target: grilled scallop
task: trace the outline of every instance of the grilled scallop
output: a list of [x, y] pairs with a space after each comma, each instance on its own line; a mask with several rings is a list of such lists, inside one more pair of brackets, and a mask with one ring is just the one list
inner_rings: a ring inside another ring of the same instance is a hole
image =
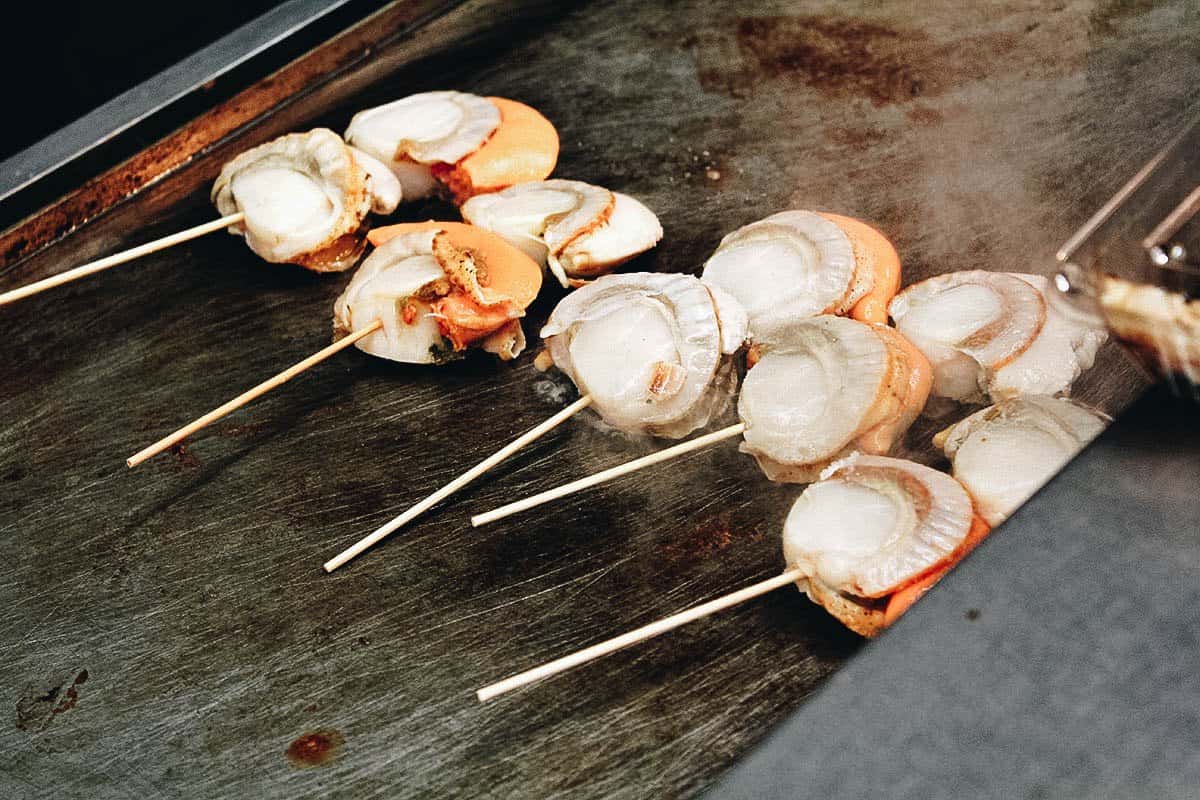
[[517, 357], [526, 344], [519, 320], [540, 289], [541, 270], [532, 260], [497, 236], [461, 223], [430, 222], [397, 225], [372, 231], [371, 240], [378, 245], [358, 269], [334, 307], [335, 334], [342, 335], [363, 329], [379, 319], [384, 328], [358, 341], [356, 346], [373, 356], [409, 363], [442, 363], [474, 345], [505, 360]]
[[270, 263], [296, 263], [318, 272], [346, 270], [354, 264], [364, 247], [363, 220], [372, 208], [386, 209], [399, 192], [389, 174], [371, 175], [377, 165], [360, 163], [351, 149], [332, 130], [316, 129], [307, 133], [286, 135], [242, 153], [223, 167], [212, 189], [212, 199], [223, 216], [242, 211], [246, 218], [230, 230], [245, 237], [252, 250]]
[[1104, 428], [1107, 418], [1098, 412], [1067, 399], [1042, 396], [1028, 396], [1005, 400], [975, 413], [938, 434], [934, 441], [952, 460], [954, 475], [972, 495], [982, 516], [992, 526], [1000, 524]]
[[426, 197], [447, 187], [459, 202], [479, 193], [495, 191], [516, 183], [544, 179], [552, 172], [558, 153], [558, 135], [547, 120], [528, 106], [502, 98], [487, 98], [455, 91], [437, 91], [418, 94], [355, 114], [346, 132], [346, 141], [387, 165], [400, 181], [406, 201]]
[[889, 309], [898, 329], [927, 356], [934, 368], [934, 395], [964, 402], [980, 402], [1031, 394], [1053, 394], [1067, 392], [1076, 378], [1093, 363], [1097, 350], [1107, 336], [1103, 330], [1069, 319], [1045, 301], [1046, 280], [1038, 276], [980, 271], [963, 271], [934, 277], [905, 289], [891, 303]]
[[988, 530], [976, 520], [970, 495], [954, 478], [914, 462], [878, 456], [856, 456], [834, 464], [798, 498], [787, 517], [783, 533], [783, 549], [788, 568], [804, 573], [796, 585], [848, 627], [863, 636], [875, 636], [901, 612], [911, 588], [925, 588], [964, 555]]
[[848, 315], [865, 322], [886, 323], [886, 305], [899, 287], [900, 265], [896, 251], [881, 233], [857, 220], [837, 215], [795, 210], [778, 213], [743, 227], [727, 235], [705, 265], [701, 279], [734, 295], [748, 312], [752, 340], [800, 320], [823, 314]]
[[633, 197], [579, 181], [555, 179], [518, 184], [498, 192], [474, 196], [462, 205], [462, 214], [468, 222], [494, 231], [550, 269], [564, 286], [570, 285], [570, 279], [595, 278], [655, 246], [662, 236], [662, 229], [656, 215]]
[[731, 297], [715, 302], [712, 294], [697, 278], [679, 274], [632, 273], [603, 276], [566, 296], [555, 309], [542, 332], [552, 363], [570, 377], [582, 394], [592, 395], [593, 407], [605, 422], [623, 431], [681, 438], [704, 424], [728, 403], [736, 383], [729, 355], [741, 345], [745, 332], [736, 328], [745, 323]]
[[769, 338], [760, 339], [754, 346], [755, 361], [744, 379], [737, 411], [746, 425], [742, 450], [754, 456], [769, 479], [786, 482], [809, 482], [833, 461], [853, 452], [887, 454], [923, 409], [930, 387], [930, 366], [923, 356], [893, 329], [835, 316], [818, 316], [773, 329]]

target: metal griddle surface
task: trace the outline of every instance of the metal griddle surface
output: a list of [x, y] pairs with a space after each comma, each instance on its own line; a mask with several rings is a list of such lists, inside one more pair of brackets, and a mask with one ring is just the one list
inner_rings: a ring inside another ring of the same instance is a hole
[[[570, 388], [533, 370], [529, 355], [507, 366], [478, 356], [442, 369], [406, 367], [347, 352], [192, 439], [184, 449], [129, 472], [125, 456], [329, 341], [331, 303], [347, 279], [261, 264], [235, 237], [206, 238], [0, 311], [0, 544], [0, 683], [10, 722], [0, 727], [4, 796], [518, 796], [625, 797], [690, 795], [708, 784], [858, 649], [860, 643], [797, 593], [784, 591], [484, 707], [471, 694], [479, 685], [776, 572], [779, 523], [797, 488], [770, 485], [734, 446], [717, 447], [491, 527], [471, 530], [468, 515], [657, 448], [577, 419], [336, 575], [323, 575], [320, 562], [564, 404]], [[1196, 14], [1186, 3], [1001, 3], [968, 13], [956, 3], [864, 3], [650, 4], [620, 1], [571, 10], [438, 51], [464, 19], [506, 21], [504, 9], [470, 4], [379, 52], [376, 63], [289, 105], [4, 275], [8, 286], [212, 217], [206, 189], [223, 161], [252, 143], [318, 122], [342, 129], [354, 109], [415, 91], [445, 87], [520, 98], [557, 123], [564, 144], [558, 172], [638, 195], [662, 216], [667, 238], [634, 269], [696, 271], [725, 231], [782, 208], [810, 207], [863, 216], [894, 238], [910, 281], [962, 267], [1047, 272], [1055, 246], [1181, 123], [1200, 86]], [[1136, 396], [1141, 380], [1113, 345], [1079, 386], [1080, 398], [1116, 412]], [[940, 424], [926, 419], [912, 430], [904, 453], [932, 462], [927, 440]], [[323, 742], [336, 743], [322, 766], [304, 769], [284, 751], [312, 733], [300, 755], [319, 756]], [[532, 334], [560, 295], [548, 289], [527, 322]], [[428, 205], [396, 217], [413, 220], [450, 209]]]

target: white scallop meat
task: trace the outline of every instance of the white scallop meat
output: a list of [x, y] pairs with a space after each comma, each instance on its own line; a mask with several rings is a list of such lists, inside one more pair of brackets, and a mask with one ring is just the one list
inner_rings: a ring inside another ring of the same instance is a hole
[[626, 432], [681, 437], [703, 425], [726, 405], [733, 390], [733, 373], [723, 345], [720, 318], [708, 289], [694, 277], [680, 274], [633, 273], [603, 276], [564, 297], [541, 332], [554, 365], [568, 375], [582, 394], [591, 394], [595, 411], [610, 425]]
[[862, 291], [853, 294], [850, 290], [856, 281], [856, 261], [851, 240], [841, 228], [829, 219], [810, 211], [793, 210], [778, 213], [742, 227], [724, 237], [717, 249], [705, 264], [701, 279], [733, 295], [747, 311], [752, 339], [767, 334], [773, 329], [806, 318], [825, 313], [844, 313], [861, 297]]
[[405, 200], [416, 200], [434, 193], [438, 184], [431, 171], [434, 164], [454, 164], [479, 149], [501, 124], [500, 109], [484, 97], [455, 91], [435, 91], [412, 95], [390, 103], [359, 112], [352, 119], [346, 131], [346, 141], [387, 165], [401, 182]]
[[475, 196], [464, 203], [461, 210], [466, 221], [497, 233], [552, 271], [564, 286], [569, 285], [570, 279], [595, 278], [655, 246], [662, 236], [662, 228], [656, 216], [644, 205], [632, 197], [580, 181], [552, 179], [515, 185], [501, 191]]
[[970, 492], [982, 517], [993, 527], [1001, 523], [1104, 429], [1108, 418], [1103, 414], [1065, 398], [1028, 396], [1008, 399], [976, 412], [937, 435], [935, 442], [953, 462], [953, 474]]
[[222, 216], [241, 211], [246, 217], [230, 231], [244, 236], [252, 251], [272, 263], [296, 263], [318, 271], [339, 271], [353, 266], [364, 246], [361, 234], [362, 223], [376, 199], [368, 189], [368, 175], [339, 135], [321, 128], [306, 133], [288, 134], [244, 152], [226, 164], [213, 185], [212, 199]]
[[971, 498], [959, 482], [945, 474], [911, 461], [879, 456], [855, 456], [830, 466], [818, 481], [807, 488], [793, 506], [784, 524], [783, 549], [788, 569], [800, 569], [805, 576], [797, 583], [816, 601], [822, 592], [813, 588], [866, 599], [881, 598], [891, 594], [948, 560], [964, 542], [971, 528], [974, 512]]

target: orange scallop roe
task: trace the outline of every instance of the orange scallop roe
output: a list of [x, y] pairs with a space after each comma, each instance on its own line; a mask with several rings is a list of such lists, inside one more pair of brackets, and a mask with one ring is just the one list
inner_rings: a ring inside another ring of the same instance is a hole
[[841, 215], [823, 212], [819, 215], [833, 222], [850, 238], [856, 261], [868, 263], [873, 276], [872, 288], [850, 309], [850, 316], [859, 321], [886, 325], [888, 318], [887, 306], [899, 289], [901, 281], [901, 266], [898, 254], [888, 239], [875, 228], [857, 219]]
[[480, 148], [453, 165], [434, 165], [433, 174], [450, 189], [459, 205], [474, 195], [497, 191], [518, 183], [544, 180], [554, 171], [559, 151], [559, 137], [552, 123], [536, 110], [520, 102], [498, 97], [487, 97], [501, 112], [501, 124]]
[[884, 626], [890, 626], [946, 574], [990, 534], [991, 528], [980, 516], [974, 514], [971, 527], [963, 541], [946, 559], [929, 572], [913, 581], [890, 596], [884, 612]]
[[498, 236], [484, 229], [462, 223], [428, 221], [417, 223], [405, 223], [373, 229], [367, 236], [372, 245], [378, 246], [399, 235], [434, 230], [447, 237], [457, 250], [468, 251], [477, 269], [477, 278], [485, 304], [481, 303], [469, 292], [458, 286], [431, 304], [442, 332], [457, 351], [495, 332], [522, 314], [523, 310], [535, 299], [540, 289], [543, 274], [540, 266], [527, 255]]
[[535, 299], [541, 287], [543, 272], [540, 266], [526, 254], [497, 235], [484, 229], [459, 222], [426, 221], [426, 222], [395, 224], [374, 229], [367, 235], [371, 245], [378, 246], [397, 236], [417, 232], [436, 230], [443, 232], [457, 248], [470, 251], [481, 269], [480, 283], [485, 300], [497, 303], [509, 301], [519, 309], [524, 309]]

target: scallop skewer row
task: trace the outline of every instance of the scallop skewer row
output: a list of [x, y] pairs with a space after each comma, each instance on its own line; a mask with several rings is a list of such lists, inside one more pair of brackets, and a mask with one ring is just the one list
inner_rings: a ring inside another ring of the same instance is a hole
[[326, 572], [333, 571], [586, 408], [593, 408], [606, 423], [623, 431], [679, 438], [688, 435], [726, 407], [736, 382], [731, 355], [741, 347], [745, 334], [745, 321], [732, 301], [722, 305], [698, 279], [688, 275], [658, 273], [633, 273], [603, 276], [566, 296], [552, 313], [542, 333], [547, 340], [549, 357], [572, 379], [580, 393], [579, 399], [324, 564]]
[[334, 306], [334, 331], [338, 341], [133, 455], [126, 462], [134, 467], [352, 344], [370, 355], [405, 363], [440, 364], [458, 357], [467, 347], [478, 347], [505, 360], [515, 358], [526, 345], [519, 319], [540, 290], [542, 271], [534, 261], [499, 237], [479, 228], [455, 222], [406, 223], [372, 231], [370, 238], [377, 248], [365, 259]]
[[480, 689], [476, 693], [481, 703], [654, 637], [698, 619], [793, 583], [852, 631], [871, 638], [891, 624], [989, 534], [988, 524], [975, 513], [969, 492], [952, 477], [912, 461], [876, 456], [855, 456], [832, 465], [796, 501], [784, 522], [783, 549], [786, 571], [774, 577]]
[[318, 272], [340, 271], [351, 267], [365, 245], [365, 222], [369, 213], [390, 214], [401, 200], [401, 185], [391, 171], [376, 159], [349, 146], [334, 132], [320, 128], [305, 133], [289, 134], [250, 149], [224, 165], [210, 193], [220, 218], [72, 269], [0, 295], [1, 306], [222, 229], [244, 236], [250, 249], [270, 263], [293, 263]]
[[472, 526], [481, 526], [732, 437], [744, 437], [740, 450], [753, 456], [769, 480], [802, 483], [814, 480], [829, 464], [853, 452], [876, 455], [888, 454], [924, 407], [930, 388], [930, 368], [926, 359], [894, 329], [842, 317], [822, 316], [788, 322], [760, 337], [752, 347], [737, 406], [741, 422], [610, 469], [472, 517]]
[[[738, 299], [717, 284], [725, 281], [737, 292], [745, 281], [785, 280], [808, 288], [823, 287], [829, 297], [808, 298], [804, 291], [789, 291], [774, 322], [802, 318], [827, 309], [859, 312], [877, 322], [899, 282], [899, 258], [884, 236], [865, 224], [846, 217], [795, 211], [780, 213], [728, 235], [711, 260], [716, 281], [700, 280], [684, 275], [638, 274], [601, 277], [561, 301], [541, 333], [548, 347], [539, 358], [541, 367], [557, 366], [576, 385], [581, 398], [324, 564], [332, 572], [583, 409], [593, 407], [606, 424], [626, 432], [680, 438], [703, 426], [724, 409], [737, 387], [731, 359], [749, 335], [749, 321]], [[652, 246], [662, 234], [656, 217], [633, 198], [576, 181], [554, 180], [513, 186], [503, 192], [471, 198], [461, 209], [468, 220], [495, 231], [538, 260], [560, 268], [571, 283], [617, 265]], [[717, 433], [677, 446], [689, 450], [706, 445]]]
[[554, 126], [536, 110], [515, 101], [448, 91], [418, 94], [355, 115], [344, 139], [326, 128], [282, 136], [239, 155], [224, 166], [213, 187], [212, 199], [222, 217], [1, 294], [0, 306], [222, 229], [243, 237], [254, 252], [269, 263], [293, 263], [318, 272], [343, 271], [353, 266], [363, 251], [367, 212], [388, 215], [400, 204], [443, 190], [460, 202], [477, 193], [495, 191], [520, 182], [541, 180], [552, 174], [560, 147]]

